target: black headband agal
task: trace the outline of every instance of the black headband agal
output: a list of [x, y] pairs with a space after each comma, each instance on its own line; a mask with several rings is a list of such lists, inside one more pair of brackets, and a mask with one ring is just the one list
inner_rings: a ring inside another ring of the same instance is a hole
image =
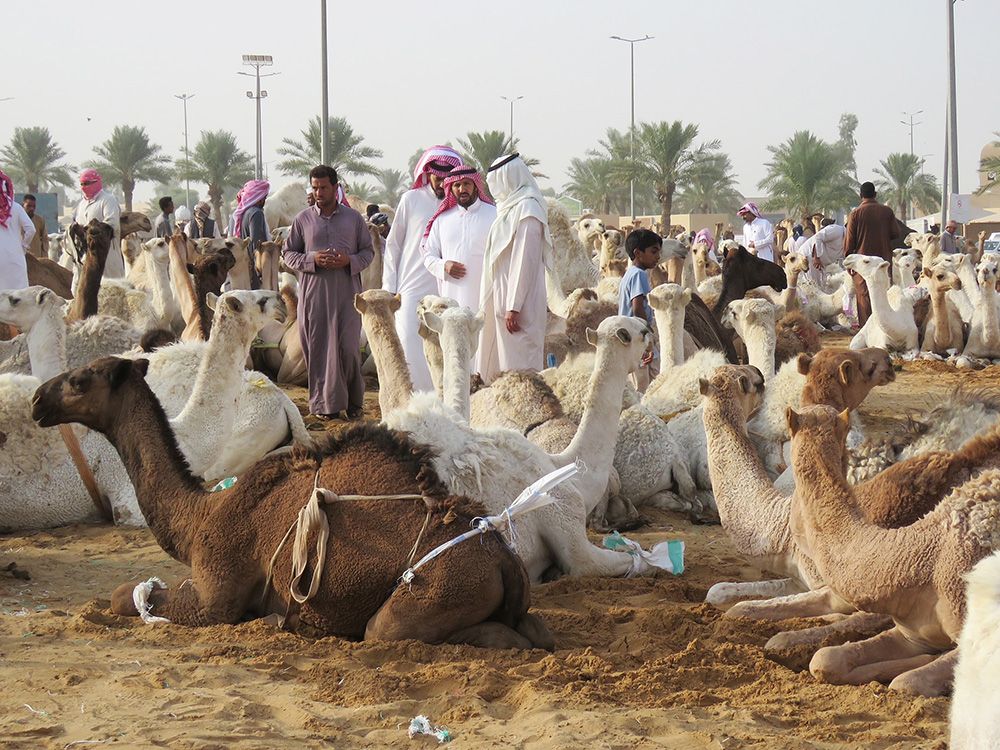
[[446, 163], [433, 160], [429, 162], [428, 167], [430, 169], [442, 172], [450, 173], [454, 169], [453, 165]]
[[459, 169], [453, 169], [449, 174], [449, 179], [457, 176], [465, 176], [474, 175], [478, 172], [474, 167], [466, 167]]
[[487, 171], [488, 173], [496, 170], [504, 166], [520, 156], [519, 153], [516, 152], [508, 156], [498, 163], [491, 166]]

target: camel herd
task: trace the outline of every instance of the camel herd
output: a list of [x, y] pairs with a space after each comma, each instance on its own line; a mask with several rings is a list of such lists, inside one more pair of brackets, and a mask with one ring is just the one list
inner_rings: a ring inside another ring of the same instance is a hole
[[[434, 391], [415, 393], [393, 321], [401, 302], [371, 278], [355, 300], [378, 381], [382, 420], [318, 441], [279, 384], [302, 383], [305, 376], [295, 317], [296, 280], [279, 267], [280, 228], [253, 259], [266, 289], [249, 291], [249, 257], [241, 240], [123, 239], [127, 280], [102, 279], [112, 232], [100, 222], [70, 229], [61, 242], [71, 280], [47, 265], [30, 288], [0, 293], [0, 321], [21, 331], [0, 345], [0, 528], [31, 529], [99, 519], [100, 509], [66, 448], [76, 443], [115, 523], [148, 525], [163, 550], [191, 569], [191, 580], [176, 588], [126, 581], [111, 596], [114, 613], [198, 626], [267, 616], [339, 637], [461, 643], [497, 648], [556, 648], [544, 621], [530, 612], [530, 586], [562, 576], [644, 576], [657, 572], [640, 549], [595, 545], [587, 530], [625, 529], [640, 523], [644, 506], [684, 512], [695, 522], [721, 523], [736, 550], [768, 580], [715, 583], [705, 600], [733, 618], [824, 617], [825, 626], [776, 634], [764, 648], [775, 655], [806, 647], [815, 679], [836, 684], [889, 683], [892, 688], [930, 696], [953, 691], [954, 748], [988, 747], [998, 731], [980, 704], [995, 651], [1000, 585], [1000, 403], [963, 391], [938, 406], [922, 428], [886, 438], [867, 435], [855, 412], [872, 390], [893, 381], [898, 358], [932, 357], [975, 368], [1000, 360], [999, 257], [973, 252], [941, 257], [933, 236], [912, 235], [891, 262], [856, 254], [820, 271], [793, 250], [777, 266], [720, 237], [721, 259], [685, 234], [666, 240], [649, 299], [656, 325], [617, 315], [618, 285], [626, 267], [621, 233], [588, 216], [574, 223], [554, 204], [549, 211], [557, 266], [547, 280], [551, 316], [545, 347], [557, 363], [540, 373], [507, 372], [485, 387], [471, 371], [484, 319], [444, 297], [426, 297], [417, 312]], [[420, 555], [459, 536], [476, 518], [501, 515], [523, 489], [545, 475], [573, 464], [582, 470], [550, 491], [556, 501], [518, 518], [513, 530], [449, 548], [402, 585], [399, 576]], [[295, 575], [315, 576], [313, 596], [301, 603], [290, 594], [294, 554], [281, 541], [297, 527], [306, 550], [302, 512], [315, 488], [329, 490], [321, 509], [332, 540]], [[844, 349], [822, 349], [819, 332], [855, 321], [850, 271], [867, 279], [874, 314]], [[660, 355], [660, 374], [640, 393], [629, 378], [654, 340]]]

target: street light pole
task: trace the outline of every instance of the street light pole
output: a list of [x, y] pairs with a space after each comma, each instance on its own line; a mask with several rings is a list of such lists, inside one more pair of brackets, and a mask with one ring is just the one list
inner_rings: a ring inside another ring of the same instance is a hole
[[327, 36], [327, 0], [321, 0], [321, 46], [322, 68], [322, 103], [321, 144], [321, 163], [325, 165], [329, 164], [328, 160], [330, 147], [329, 138], [329, 112], [328, 89], [328, 59]]
[[261, 74], [260, 67], [273, 65], [273, 58], [269, 55], [256, 55], [244, 54], [242, 57], [244, 65], [255, 68], [255, 73], [237, 72], [241, 75], [255, 77], [256, 87], [255, 91], [246, 91], [247, 97], [256, 100], [256, 148], [255, 179], [262, 179], [263, 170], [262, 163], [261, 100], [267, 97], [267, 91], [260, 88], [260, 78], [276, 75], [279, 73]]
[[902, 112], [908, 117], [908, 121], [899, 121], [903, 124], [909, 126], [910, 144], [910, 155], [914, 156], [914, 127], [917, 125], [922, 124], [922, 122], [914, 122], [914, 116], [923, 113], [923, 110], [919, 110], [912, 113]]
[[[631, 103], [630, 148], [630, 160], [634, 169], [634, 140], [635, 118], [634, 73], [634, 45], [640, 42], [649, 40], [654, 37], [647, 35], [642, 38], [630, 39], [617, 36], [610, 36], [611, 39], [617, 40], [629, 43], [630, 47], [630, 73]], [[633, 221], [636, 217], [635, 213], [634, 198], [634, 178], [630, 178], [630, 211]]]
[[513, 151], [514, 145], [514, 136], [513, 121], [514, 103], [524, 98], [523, 94], [518, 96], [509, 98], [505, 96], [501, 96], [502, 100], [509, 102], [510, 108], [510, 118], [509, 135], [510, 147]]
[[191, 210], [190, 193], [190, 168], [188, 138], [187, 101], [195, 96], [194, 94], [186, 94], [174, 95], [177, 98], [182, 101], [184, 117], [184, 142], [185, 164], [185, 204], [188, 209]]
[[947, 7], [947, 18], [949, 81], [947, 104], [947, 112], [944, 177], [942, 181], [942, 229], [947, 223], [950, 211], [950, 195], [959, 192], [958, 165], [957, 106], [956, 98], [957, 92], [955, 57], [954, 9], [956, 0], [945, 0]]

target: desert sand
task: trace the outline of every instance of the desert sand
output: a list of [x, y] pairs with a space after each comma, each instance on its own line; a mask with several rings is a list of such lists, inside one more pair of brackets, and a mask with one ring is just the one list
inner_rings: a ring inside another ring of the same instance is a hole
[[[684, 539], [688, 566], [682, 575], [639, 579], [565, 579], [533, 588], [533, 609], [547, 620], [557, 639], [556, 653], [497, 651], [416, 643], [356, 643], [333, 638], [315, 640], [278, 631], [260, 621], [198, 629], [169, 625], [154, 626], [109, 614], [109, 594], [120, 582], [156, 575], [176, 586], [189, 571], [163, 554], [147, 531], [94, 525], [0, 536], [0, 568], [12, 562], [31, 575], [28, 581], [0, 572], [0, 748], [141, 747], [197, 748], [430, 747], [437, 743], [430, 737], [407, 738], [407, 725], [418, 713], [449, 729], [454, 748], [596, 748], [945, 749], [948, 700], [903, 697], [880, 685], [839, 687], [817, 684], [810, 675], [767, 659], [762, 646], [773, 633], [819, 621], [764, 623], [728, 618], [702, 602], [709, 585], [720, 580], [754, 580], [760, 576], [736, 554], [719, 526], [693, 526], [681, 515], [649, 511], [649, 524], [629, 535], [646, 545], [666, 539]], [[965, 374], [941, 363], [906, 363], [895, 384], [874, 391], [861, 412], [883, 428], [932, 408], [958, 383], [999, 394], [1000, 368]], [[292, 393], [304, 405], [304, 390]]]

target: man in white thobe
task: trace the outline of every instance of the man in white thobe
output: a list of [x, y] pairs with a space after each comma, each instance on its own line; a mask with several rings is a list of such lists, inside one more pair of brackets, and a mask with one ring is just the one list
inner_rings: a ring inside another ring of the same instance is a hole
[[436, 146], [424, 152], [415, 169], [413, 186], [400, 199], [385, 247], [383, 266], [382, 289], [401, 296], [401, 306], [395, 317], [395, 324], [404, 352], [414, 390], [433, 391], [433, 384], [423, 350], [416, 309], [421, 299], [428, 294], [437, 294], [437, 282], [424, 265], [421, 248], [427, 224], [438, 208], [445, 195], [443, 185], [444, 179], [450, 170], [462, 163], [461, 157], [450, 147]]
[[774, 236], [772, 224], [762, 216], [757, 204], [749, 202], [739, 209], [738, 213], [745, 223], [744, 228], [744, 243], [749, 252], [756, 255], [760, 258], [774, 262]]
[[25, 254], [29, 249], [36, 230], [35, 225], [22, 206], [14, 200], [14, 189], [12, 180], [0, 170], [0, 290], [16, 290], [26, 288], [28, 283]]
[[482, 187], [481, 177], [475, 168], [462, 166], [454, 169], [444, 181], [446, 197], [428, 226], [427, 236], [423, 246], [425, 267], [438, 281], [438, 295], [454, 299], [462, 306], [477, 312], [480, 308], [480, 289], [487, 235], [496, 216], [496, 208]]
[[[74, 218], [75, 223], [85, 226], [93, 219], [109, 224], [113, 230], [113, 236], [104, 271], [103, 278], [121, 278], [125, 276], [124, 260], [121, 251], [120, 222], [121, 208], [116, 197], [110, 191], [103, 189], [102, 177], [95, 169], [85, 169], [80, 176], [80, 186], [84, 196], [77, 207]], [[74, 275], [74, 285], [76, 280]]]
[[487, 238], [481, 294], [485, 321], [480, 344], [480, 372], [486, 384], [490, 384], [500, 372], [519, 369], [538, 371], [544, 367], [544, 340], [547, 318], [545, 271], [552, 266], [552, 242], [547, 220], [547, 205], [529, 169], [517, 153], [494, 161], [486, 177], [489, 188], [497, 202], [497, 215]]

